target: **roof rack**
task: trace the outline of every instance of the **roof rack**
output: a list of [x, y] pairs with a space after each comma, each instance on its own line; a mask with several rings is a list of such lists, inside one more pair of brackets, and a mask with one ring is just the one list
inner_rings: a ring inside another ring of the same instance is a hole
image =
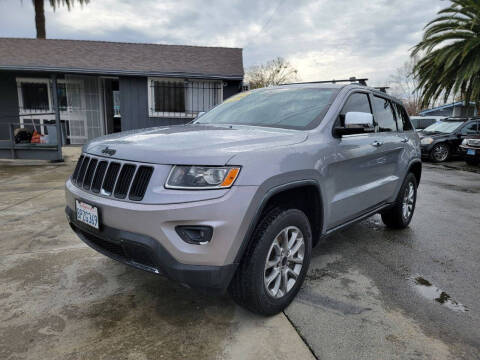
[[385, 91], [391, 87], [385, 86], [381, 86], [383, 87], [373, 87], [376, 89], [382, 92], [387, 93], [387, 91]]
[[349, 82], [351, 83], [358, 82], [358, 84], [365, 86], [367, 86], [366, 80], [367, 82], [368, 78], [362, 78], [358, 79], [355, 77], [350, 77], [349, 79], [344, 79], [338, 80], [332, 79], [334, 80], [317, 81], [307, 82], [299, 82], [291, 83], [279, 84], [282, 85], [288, 85], [303, 84], [307, 84], [326, 83], [331, 83], [335, 84], [336, 83]]

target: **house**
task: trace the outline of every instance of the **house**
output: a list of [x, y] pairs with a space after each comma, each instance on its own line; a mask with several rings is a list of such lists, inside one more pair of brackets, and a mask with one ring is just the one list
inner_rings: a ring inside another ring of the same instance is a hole
[[456, 117], [467, 117], [476, 116], [477, 112], [476, 107], [474, 102], [472, 102], [467, 106], [461, 101], [456, 102], [435, 107], [430, 109], [426, 109], [419, 112], [419, 116], [433, 116]]
[[200, 112], [206, 111], [241, 90], [243, 75], [242, 48], [211, 47], [69, 40], [6, 38], [0, 38], [0, 140], [10, 139], [10, 123], [17, 123], [23, 126], [35, 126], [36, 131], [44, 133], [47, 124], [55, 124], [55, 104], [58, 104], [64, 144], [82, 144], [95, 137], [119, 131], [189, 122]]

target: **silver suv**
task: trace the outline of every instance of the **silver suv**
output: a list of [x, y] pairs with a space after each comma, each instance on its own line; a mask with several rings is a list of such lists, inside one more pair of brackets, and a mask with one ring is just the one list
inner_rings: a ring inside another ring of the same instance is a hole
[[235, 301], [253, 311], [267, 315], [274, 314], [285, 308], [297, 294], [307, 272], [313, 247], [323, 236], [379, 212], [386, 226], [399, 229], [408, 226], [413, 215], [421, 172], [420, 141], [401, 102], [368, 86], [311, 83], [278, 86], [240, 93], [186, 125], [153, 128], [121, 133], [96, 139], [86, 145], [73, 174], [66, 184], [66, 214], [71, 227], [85, 243], [107, 256], [137, 268], [166, 276], [193, 288], [219, 292], [228, 289]]

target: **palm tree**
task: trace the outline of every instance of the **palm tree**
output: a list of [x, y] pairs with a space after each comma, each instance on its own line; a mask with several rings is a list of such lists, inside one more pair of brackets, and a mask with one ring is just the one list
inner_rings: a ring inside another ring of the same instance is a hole
[[[44, 10], [44, 0], [32, 0], [34, 6], [35, 12], [35, 21], [37, 37], [39, 39], [45, 39], [46, 37], [45, 17]], [[74, 4], [75, 0], [49, 0], [50, 4], [54, 10], [59, 6], [63, 5], [67, 7], [69, 11]], [[89, 0], [77, 0], [81, 5], [85, 4], [89, 2]]]
[[423, 55], [414, 68], [415, 75], [419, 81], [418, 87], [421, 92], [422, 105], [426, 107], [442, 97], [444, 102], [448, 101], [449, 95], [460, 96], [467, 105], [471, 100], [476, 102], [480, 108], [480, 0], [451, 0], [451, 5], [437, 13], [438, 17], [428, 23], [425, 27], [423, 38], [413, 49], [411, 56]]

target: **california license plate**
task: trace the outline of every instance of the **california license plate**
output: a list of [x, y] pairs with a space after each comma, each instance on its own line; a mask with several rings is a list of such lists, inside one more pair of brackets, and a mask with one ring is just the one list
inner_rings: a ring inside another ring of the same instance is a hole
[[475, 149], [467, 149], [467, 155], [475, 155]]
[[76, 200], [76, 212], [77, 220], [86, 224], [98, 230], [99, 228], [99, 223], [98, 208], [89, 204]]

